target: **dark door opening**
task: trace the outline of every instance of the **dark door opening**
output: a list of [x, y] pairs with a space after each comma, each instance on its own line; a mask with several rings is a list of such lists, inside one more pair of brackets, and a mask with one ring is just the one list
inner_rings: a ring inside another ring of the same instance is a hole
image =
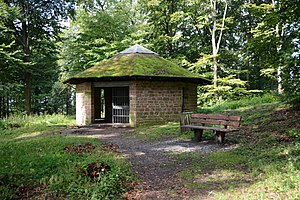
[[112, 108], [111, 103], [111, 88], [101, 88], [95, 87], [94, 90], [94, 122], [97, 123], [111, 123], [112, 115], [112, 111], [111, 113]]
[[104, 87], [106, 88], [95, 87], [94, 90], [94, 122], [97, 123], [129, 123], [129, 87]]

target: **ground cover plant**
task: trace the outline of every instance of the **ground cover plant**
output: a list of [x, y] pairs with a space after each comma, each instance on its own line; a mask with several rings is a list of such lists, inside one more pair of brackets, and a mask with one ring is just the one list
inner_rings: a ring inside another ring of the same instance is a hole
[[[267, 94], [259, 96], [249, 97], [240, 100], [224, 102], [211, 107], [201, 107], [198, 112], [205, 113], [237, 115], [242, 115], [242, 126], [239, 132], [227, 134], [225, 145], [236, 147], [232, 150], [228, 151], [218, 151], [208, 154], [190, 153], [168, 153], [169, 156], [181, 160], [188, 162], [193, 160], [196, 161], [193, 165], [178, 173], [178, 175], [183, 181], [185, 186], [215, 199], [300, 199], [300, 175], [300, 112], [286, 104], [281, 102], [277, 97], [271, 94]], [[180, 139], [192, 139], [193, 133], [189, 132], [181, 135], [180, 131], [179, 124], [174, 122], [163, 125], [147, 126], [137, 128], [134, 133], [136, 137], [149, 140], [158, 139], [165, 137], [170, 137]], [[213, 134], [204, 132], [204, 140], [213, 139]]]
[[191, 134], [187, 133], [184, 134], [186, 135], [182, 135], [180, 132], [179, 122], [171, 122], [161, 125], [152, 125], [150, 126], [148, 125], [137, 127], [133, 133], [129, 133], [131, 134], [135, 137], [140, 139], [149, 140], [156, 140], [168, 137], [168, 138], [172, 137], [176, 138], [189, 138]]
[[1, 120], [0, 143], [0, 199], [33, 198], [46, 198], [105, 199], [103, 198], [115, 199], [120, 198], [123, 193], [128, 190], [133, 179], [129, 166], [120, 155], [108, 150], [107, 145], [101, 143], [95, 139], [89, 138], [85, 138], [73, 135], [65, 135], [61, 133], [64, 128], [70, 125], [74, 124], [74, 119], [60, 115], [45, 115], [43, 116], [35, 116], [25, 117], [15, 116], [7, 119]]
[[179, 176], [184, 179], [187, 187], [200, 190], [217, 199], [300, 199], [300, 161], [300, 141], [299, 137], [300, 133], [300, 113], [287, 105], [278, 102], [276, 97], [268, 95], [264, 96], [244, 99], [245, 100], [234, 101], [213, 107], [202, 109], [209, 113], [227, 113], [233, 115], [241, 115], [243, 118], [241, 130], [236, 133], [231, 133], [226, 136], [227, 142], [232, 143], [236, 143], [237, 147], [233, 150], [227, 151], [219, 151], [204, 155], [193, 153], [186, 153], [179, 155], [172, 155], [187, 160], [197, 157], [199, 161], [189, 168], [179, 173]]

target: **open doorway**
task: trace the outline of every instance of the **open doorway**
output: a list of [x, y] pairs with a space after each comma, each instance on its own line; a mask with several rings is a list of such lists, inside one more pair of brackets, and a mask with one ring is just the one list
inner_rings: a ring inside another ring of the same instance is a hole
[[129, 104], [129, 87], [95, 87], [94, 90], [94, 122], [97, 123], [111, 123], [115, 124], [124, 123], [129, 123], [129, 115], [130, 111]]
[[112, 123], [112, 117], [111, 109], [112, 111], [111, 100], [111, 88], [103, 88], [95, 87], [94, 90], [94, 122], [97, 123]]

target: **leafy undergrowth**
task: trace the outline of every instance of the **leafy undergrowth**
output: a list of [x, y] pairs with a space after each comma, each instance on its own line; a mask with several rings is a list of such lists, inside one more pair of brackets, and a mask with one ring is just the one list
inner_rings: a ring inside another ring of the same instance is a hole
[[17, 117], [0, 121], [2, 124], [0, 135], [0, 199], [24, 199], [28, 198], [41, 199], [100, 199], [117, 199], [130, 188], [134, 179], [128, 164], [114, 152], [109, 151], [106, 144], [103, 145], [94, 139], [60, 134], [61, 129], [74, 123], [74, 119], [56, 115], [52, 116]]
[[179, 158], [187, 160], [191, 158], [197, 158], [198, 162], [191, 167], [179, 173], [179, 175], [184, 181], [186, 186], [191, 188], [200, 190], [215, 199], [300, 199], [300, 112], [283, 104], [278, 102], [274, 98], [274, 102], [264, 103], [260, 101], [250, 106], [249, 102], [245, 102], [234, 109], [227, 110], [222, 108], [235, 107], [226, 105], [216, 108], [212, 108], [212, 113], [227, 113], [233, 115], [241, 115], [243, 119], [241, 128], [239, 132], [227, 134], [226, 138], [228, 143], [237, 143], [238, 147], [230, 151], [220, 151], [205, 155], [193, 153], [188, 153], [182, 154]]

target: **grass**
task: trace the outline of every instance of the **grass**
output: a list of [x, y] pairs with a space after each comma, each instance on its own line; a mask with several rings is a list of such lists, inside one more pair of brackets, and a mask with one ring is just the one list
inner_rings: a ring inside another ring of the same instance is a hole
[[[134, 178], [129, 168], [130, 166], [118, 155], [104, 150], [101, 144], [96, 139], [60, 134], [61, 131], [74, 123], [74, 119], [60, 115], [46, 115], [44, 116], [37, 116], [21, 117], [15, 116], [1, 121], [2, 126], [0, 132], [0, 199], [13, 199], [30, 197], [37, 198], [43, 198], [104, 199], [118, 199], [129, 187]], [[110, 167], [110, 170], [105, 173], [100, 173], [96, 180], [87, 176], [87, 169], [90, 164], [95, 162], [104, 163]], [[79, 147], [83, 146], [84, 144], [88, 144], [93, 147], [80, 152], [72, 151], [66, 151], [66, 148]]]
[[232, 133], [226, 136], [229, 141], [238, 143], [238, 147], [230, 151], [220, 151], [205, 155], [193, 153], [185, 154], [181, 155], [182, 159], [187, 159], [190, 157], [198, 158], [198, 162], [178, 174], [184, 181], [187, 187], [203, 190], [211, 195], [216, 199], [300, 199], [300, 140], [299, 111], [294, 111], [286, 105], [277, 101], [276, 97], [273, 98], [267, 95], [261, 97], [226, 103], [210, 108], [201, 109], [208, 113], [225, 113], [233, 115], [241, 115], [243, 120], [241, 130], [237, 133]]
[[206, 107], [202, 107], [198, 109], [198, 112], [201, 113], [222, 113], [225, 111], [229, 112], [233, 110], [242, 109], [244, 109], [255, 106], [255, 105], [259, 105], [279, 103], [279, 101], [278, 97], [271, 94], [265, 94], [261, 96], [257, 96], [249, 97], [239, 100], [228, 100], [219, 104], [213, 105], [215, 106]]
[[180, 127], [179, 122], [171, 122], [161, 125], [153, 125], [149, 126], [149, 125], [137, 127], [133, 133], [131, 133], [134, 137], [145, 140], [156, 140], [164, 138], [172, 138], [189, 139], [192, 137], [193, 133], [189, 132], [187, 132], [183, 134], [180, 131]]
[[[251, 98], [233, 102], [229, 102], [209, 108], [205, 108], [207, 113], [225, 113], [242, 116], [242, 126], [239, 132], [231, 133], [226, 136], [228, 143], [237, 146], [232, 151], [217, 151], [209, 154], [185, 153], [169, 155], [187, 161], [191, 160], [196, 162], [177, 174], [183, 181], [185, 186], [194, 189], [211, 196], [215, 199], [300, 199], [300, 113], [279, 102], [276, 97], [266, 96]], [[8, 119], [1, 121], [0, 154], [0, 199], [21, 198], [20, 193], [25, 190], [29, 191], [37, 197], [46, 198], [103, 199], [112, 199], [117, 198], [128, 189], [130, 184], [134, 179], [126, 162], [116, 154], [103, 151], [100, 143], [90, 138], [81, 138], [74, 136], [59, 134], [61, 130], [72, 124], [75, 120], [62, 116], [43, 116], [39, 117]], [[192, 132], [181, 135], [178, 123], [173, 122], [163, 125], [138, 127], [133, 136], [147, 140], [153, 140], [166, 137], [170, 138], [187, 139], [192, 137]], [[111, 167], [111, 171], [100, 176], [99, 181], [92, 181], [82, 173], [82, 169], [86, 169], [89, 164], [95, 161], [105, 163]], [[90, 151], [79, 154], [64, 151], [65, 146], [91, 143], [95, 148]]]
[[[186, 161], [191, 160], [197, 160], [193, 165], [178, 173], [178, 175], [183, 181], [185, 186], [189, 188], [199, 190], [203, 193], [213, 197], [215, 199], [300, 199], [300, 113], [291, 109], [288, 105], [280, 102], [276, 96], [268, 94], [262, 96], [243, 99], [238, 101], [226, 102], [222, 104], [200, 109], [199, 111], [206, 113], [218, 113], [242, 116], [242, 126], [239, 132], [231, 133], [226, 136], [228, 143], [236, 145], [235, 149], [228, 151], [218, 151], [208, 154], [191, 153], [193, 152], [169, 155]], [[181, 136], [178, 123], [171, 123], [160, 126], [153, 126], [141, 127], [136, 130], [135, 136], [144, 139], [157, 139], [165, 137], [182, 138], [191, 138], [193, 134], [189, 133]]]

